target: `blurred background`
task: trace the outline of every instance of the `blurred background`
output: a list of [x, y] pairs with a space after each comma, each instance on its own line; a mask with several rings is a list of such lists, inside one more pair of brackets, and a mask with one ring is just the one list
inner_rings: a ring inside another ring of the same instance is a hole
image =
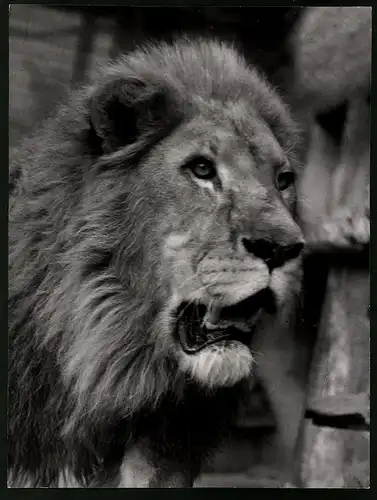
[[103, 64], [147, 39], [168, 38], [178, 32], [220, 36], [243, 45], [254, 61], [261, 65], [273, 78], [283, 80], [282, 75], [278, 74], [288, 62], [283, 41], [301, 9], [280, 8], [266, 9], [254, 8], [248, 9], [230, 8], [197, 8], [147, 7], [143, 8], [121, 7], [66, 7], [34, 5], [12, 5], [10, 15], [10, 141], [11, 145], [45, 116], [55, 106], [57, 101], [73, 87], [89, 79], [98, 64]]
[[[17, 146], [18, 141], [36, 127], [72, 89], [89, 80], [99, 65], [103, 65], [147, 39], [168, 39], [178, 32], [182, 33], [212, 35], [235, 42], [250, 61], [261, 68], [289, 103], [303, 125], [304, 136], [303, 163], [308, 164], [311, 150], [325, 154], [323, 144], [313, 141], [313, 122], [325, 116], [322, 129], [328, 131], [330, 122], [329, 142], [333, 141], [338, 129], [346, 129], [346, 117], [340, 123], [331, 117], [339, 115], [339, 107], [351, 101], [351, 93], [369, 97], [369, 82], [357, 78], [370, 70], [366, 66], [345, 68], [347, 45], [354, 46], [370, 60], [368, 40], [358, 39], [361, 24], [351, 24], [345, 36], [340, 33], [334, 48], [331, 36], [340, 24], [348, 26], [338, 12], [321, 11], [324, 21], [313, 19], [318, 14], [308, 12], [306, 8], [273, 7], [259, 8], [207, 7], [203, 8], [129, 7], [65, 7], [41, 5], [11, 5], [9, 17], [9, 84], [9, 143], [11, 148]], [[277, 418], [261, 382], [250, 388], [250, 397], [239, 410], [239, 415], [198, 484], [202, 486], [278, 486], [282, 466], [276, 459]], [[297, 346], [296, 376], [300, 385], [306, 387], [313, 352], [318, 342], [319, 323], [326, 334], [333, 318], [324, 318], [323, 303], [339, 300], [329, 286], [328, 278], [332, 271], [331, 261], [314, 253], [307, 261], [305, 271], [305, 297], [300, 319], [301, 339]], [[339, 285], [347, 296], [348, 286], [353, 290], [353, 303], [348, 305], [343, 302], [342, 310], [347, 318], [347, 325], [341, 333], [347, 341], [355, 329], [359, 331], [358, 356], [363, 362], [356, 375], [358, 391], [368, 391], [369, 323], [366, 313], [369, 303], [369, 273], [367, 264], [361, 264], [361, 278], [353, 279], [352, 266], [347, 260], [343, 271], [351, 275], [348, 285]], [[328, 475], [341, 476], [342, 487], [366, 487], [369, 483], [369, 434], [356, 431], [332, 430], [331, 438], [339, 446], [337, 459], [341, 465]], [[326, 66], [350, 72], [338, 78], [351, 81], [351, 89], [339, 88], [340, 84], [321, 77], [322, 63], [327, 58]], [[320, 38], [329, 39], [329, 51], [333, 50], [333, 61], [324, 47], [316, 48], [314, 43], [304, 44], [305, 40], [315, 41]], [[303, 211], [308, 220], [318, 221], [320, 203], [313, 202], [311, 212]], [[314, 110], [318, 95], [328, 96], [322, 106]], [[318, 174], [328, 185], [328, 172]], [[323, 480], [323, 486], [334, 486], [328, 478]], [[351, 20], [355, 15], [348, 10], [344, 17]], [[370, 15], [366, 12], [361, 22], [369, 22]], [[304, 187], [311, 195], [317, 186]], [[340, 392], [350, 386], [346, 382]], [[305, 481], [311, 483], [307, 473]], [[353, 59], [365, 60], [356, 55]], [[310, 196], [304, 192], [303, 198]]]

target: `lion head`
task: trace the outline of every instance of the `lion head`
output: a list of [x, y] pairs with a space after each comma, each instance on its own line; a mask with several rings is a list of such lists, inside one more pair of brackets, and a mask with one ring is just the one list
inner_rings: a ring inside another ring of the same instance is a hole
[[253, 363], [252, 348], [254, 334], [273, 322], [297, 290], [303, 235], [294, 220], [296, 163], [293, 151], [298, 137], [286, 107], [264, 80], [233, 48], [217, 41], [184, 41], [147, 47], [125, 57], [107, 70], [91, 87], [79, 92], [44, 127], [38, 149], [34, 137], [24, 144], [22, 166], [10, 213], [10, 233], [11, 298], [16, 309], [27, 296], [27, 314], [33, 316], [33, 348], [52, 358], [59, 371], [64, 395], [65, 435], [79, 422], [99, 422], [99, 415], [133, 416], [138, 409], [155, 406], [170, 389], [177, 394], [188, 379], [206, 390], [231, 386], [250, 375]]

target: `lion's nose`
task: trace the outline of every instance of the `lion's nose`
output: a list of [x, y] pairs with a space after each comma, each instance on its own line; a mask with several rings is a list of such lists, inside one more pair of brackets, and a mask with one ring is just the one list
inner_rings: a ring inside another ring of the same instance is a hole
[[288, 245], [283, 245], [274, 241], [266, 239], [261, 239], [251, 240], [247, 238], [243, 238], [242, 243], [247, 252], [252, 254], [256, 257], [266, 262], [270, 270], [281, 266], [288, 261], [298, 257], [304, 248], [304, 243], [301, 241]]

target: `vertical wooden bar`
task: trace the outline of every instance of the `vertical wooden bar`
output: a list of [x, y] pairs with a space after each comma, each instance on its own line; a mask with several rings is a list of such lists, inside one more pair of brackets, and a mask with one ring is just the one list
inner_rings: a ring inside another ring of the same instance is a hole
[[[369, 393], [369, 319], [368, 315], [369, 293], [369, 271], [367, 263], [357, 265], [346, 263], [330, 267], [325, 300], [311, 372], [309, 398], [313, 400], [332, 397], [336, 400], [338, 396]], [[321, 488], [368, 487], [369, 481], [368, 432], [315, 426], [310, 420], [303, 422], [298, 448], [297, 466], [295, 482], [298, 487]], [[350, 102], [340, 162], [333, 178], [332, 201], [333, 214], [346, 208], [355, 223], [369, 224], [366, 207], [368, 201], [365, 197], [369, 184], [369, 106], [362, 96]], [[358, 231], [354, 224], [352, 229]]]
[[87, 71], [90, 66], [90, 63], [96, 31], [96, 17], [91, 13], [85, 11], [82, 15], [82, 22], [79, 31], [79, 37], [75, 55], [75, 59], [73, 64], [72, 81], [72, 86], [76, 86], [80, 84], [84, 81]]

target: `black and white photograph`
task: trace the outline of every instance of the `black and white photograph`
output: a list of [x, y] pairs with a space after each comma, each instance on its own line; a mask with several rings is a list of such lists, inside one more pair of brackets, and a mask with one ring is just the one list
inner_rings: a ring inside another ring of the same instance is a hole
[[57, 5], [53, 4], [9, 4], [8, 325], [7, 488], [213, 488], [370, 489], [370, 109], [372, 42], [372, 6], [201, 7]]

